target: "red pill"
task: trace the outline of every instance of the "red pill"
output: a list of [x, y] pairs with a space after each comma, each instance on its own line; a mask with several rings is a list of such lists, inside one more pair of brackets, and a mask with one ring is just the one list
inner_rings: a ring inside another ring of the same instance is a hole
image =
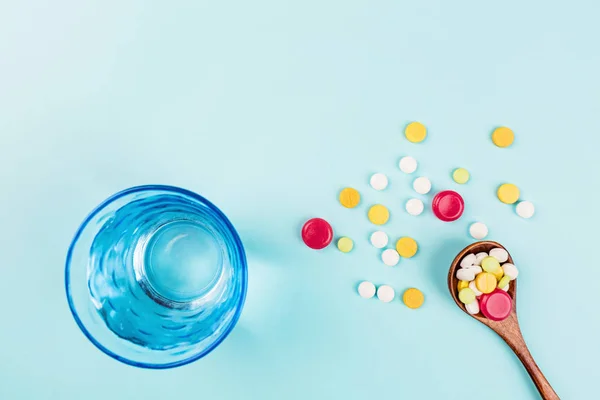
[[333, 231], [331, 225], [323, 219], [319, 218], [314, 218], [307, 221], [304, 225], [301, 233], [304, 243], [309, 247], [316, 250], [324, 248], [330, 244], [333, 238]]
[[460, 194], [454, 191], [446, 190], [436, 194], [432, 202], [432, 209], [437, 218], [443, 221], [448, 222], [454, 221], [460, 218], [464, 210], [464, 201]]
[[480, 309], [483, 315], [487, 318], [494, 321], [501, 321], [505, 319], [510, 315], [512, 308], [512, 299], [508, 293], [501, 289], [497, 289], [488, 294], [483, 294], [480, 298]]

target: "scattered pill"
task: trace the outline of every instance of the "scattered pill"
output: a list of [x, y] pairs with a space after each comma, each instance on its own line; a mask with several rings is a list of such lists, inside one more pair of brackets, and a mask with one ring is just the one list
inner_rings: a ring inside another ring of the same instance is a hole
[[464, 210], [464, 200], [456, 191], [446, 190], [436, 194], [432, 202], [432, 209], [437, 218], [445, 222], [450, 222], [459, 219]]
[[465, 288], [469, 287], [469, 281], [467, 281], [459, 280], [458, 284], [457, 285], [457, 290], [459, 291]]
[[499, 267], [493, 272], [492, 273], [496, 278], [499, 282], [503, 277], [504, 275], [504, 271], [502, 267]]
[[418, 199], [413, 198], [413, 199], [408, 200], [406, 204], [406, 209], [409, 214], [413, 216], [417, 216], [421, 214], [422, 213], [424, 209], [424, 205], [422, 201]]
[[417, 252], [418, 246], [417, 242], [413, 239], [409, 237], [402, 237], [397, 241], [396, 245], [396, 249], [400, 256], [406, 258], [410, 258], [414, 256]]
[[474, 264], [476, 260], [476, 256], [473, 254], [469, 254], [463, 258], [460, 263], [460, 266], [464, 268], [467, 268], [473, 265], [475, 265]]
[[521, 217], [527, 219], [531, 218], [534, 214], [535, 212], [535, 208], [533, 204], [529, 201], [522, 201], [517, 204], [516, 209], [516, 213]]
[[426, 127], [422, 123], [418, 122], [409, 123], [405, 129], [405, 135], [408, 140], [413, 143], [417, 143], [421, 142], [426, 138], [427, 132]]
[[489, 256], [493, 257], [499, 261], [497, 262], [503, 263], [507, 261], [509, 256], [508, 252], [504, 249], [500, 248], [495, 248], [491, 250], [490, 249]]
[[480, 299], [480, 308], [483, 315], [489, 319], [495, 321], [499, 321], [503, 320], [509, 316], [512, 309], [512, 300], [508, 294], [505, 291], [497, 289], [490, 293], [482, 295]]
[[465, 288], [460, 291], [458, 295], [460, 301], [465, 304], [469, 304], [476, 300], [476, 296], [474, 292], [469, 288]]
[[479, 303], [479, 302], [476, 298], [474, 301], [470, 303], [465, 305], [465, 307], [468, 313], [472, 315], [478, 314], [480, 310]]
[[509, 128], [505, 127], [496, 128], [492, 134], [492, 140], [495, 145], [502, 148], [509, 147], [513, 143], [514, 139], [514, 135], [513, 131]]
[[453, 179], [456, 183], [463, 184], [467, 183], [468, 182], [470, 178], [470, 174], [469, 173], [466, 169], [462, 168], [458, 168], [454, 170], [452, 175]]
[[476, 283], [475, 281], [471, 281], [468, 286], [475, 294], [478, 297], [482, 295], [482, 292], [477, 288]]
[[388, 183], [388, 179], [385, 174], [380, 173], [376, 173], [371, 176], [370, 181], [370, 185], [376, 190], [383, 190], [387, 187]]
[[339, 250], [345, 253], [346, 253], [350, 252], [353, 248], [353, 240], [347, 237], [340, 237], [342, 238], [338, 239], [337, 246]]
[[309, 248], [318, 250], [327, 247], [331, 242], [333, 238], [333, 231], [331, 226], [326, 220], [319, 218], [312, 218], [305, 223], [302, 228], [301, 235], [304, 242]]
[[431, 182], [428, 178], [424, 177], [419, 177], [415, 179], [413, 183], [413, 187], [416, 192], [420, 194], [426, 194], [430, 192], [431, 188]]
[[475, 239], [480, 240], [484, 238], [488, 235], [488, 230], [487, 226], [483, 223], [480, 222], [476, 222], [470, 225], [469, 231], [470, 235]]
[[371, 282], [367, 281], [364, 281], [359, 284], [358, 288], [358, 292], [361, 297], [366, 299], [370, 299], [371, 298], [375, 295], [376, 291], [375, 285]]
[[497, 259], [491, 256], [487, 256], [489, 257], [484, 258], [481, 263], [481, 266], [485, 272], [487, 272], [491, 273], [497, 270], [500, 266], [500, 264]]
[[476, 260], [474, 264], [480, 266], [483, 259], [488, 256], [488, 253], [484, 252], [479, 252], [481, 253], [476, 254]]
[[372, 233], [370, 237], [370, 241], [373, 246], [377, 248], [384, 248], [388, 243], [388, 236], [385, 232], [381, 231], [377, 231]]
[[509, 276], [512, 281], [518, 277], [518, 270], [513, 264], [509, 263], [506, 263], [502, 265], [504, 272], [504, 276]]
[[398, 253], [395, 249], [387, 249], [382, 252], [382, 260], [386, 266], [394, 266], [398, 264], [400, 257]]
[[360, 202], [360, 194], [357, 190], [353, 188], [347, 187], [342, 190], [339, 195], [339, 201], [344, 207], [349, 208], [353, 208], [357, 206]]
[[416, 171], [417, 167], [417, 162], [414, 158], [409, 156], [405, 156], [400, 160], [399, 165], [400, 170], [405, 173], [410, 174]]
[[498, 285], [499, 288], [502, 289], [508, 285], [510, 281], [510, 277], [508, 276], [504, 276], [499, 280]]
[[416, 309], [422, 306], [424, 300], [424, 296], [422, 292], [418, 289], [414, 288], [409, 288], [404, 292], [403, 297], [403, 301], [406, 306], [412, 309]]
[[520, 193], [518, 187], [513, 184], [502, 184], [497, 191], [497, 196], [500, 201], [506, 204], [513, 204], [519, 199]]
[[390, 215], [388, 209], [384, 206], [380, 204], [376, 204], [371, 207], [368, 212], [368, 218], [373, 224], [378, 225], [382, 225], [386, 223], [389, 219]]
[[476, 278], [474, 277], [476, 276], [474, 271], [469, 268], [461, 268], [457, 270], [456, 275], [457, 279], [465, 281], [471, 281]]
[[383, 302], [387, 303], [391, 302], [394, 298], [395, 296], [395, 292], [393, 288], [388, 285], [383, 285], [378, 287], [377, 292], [377, 297]]
[[475, 281], [476, 286], [479, 291], [485, 294], [490, 293], [496, 289], [497, 285], [497, 281], [496, 277], [492, 274], [488, 272], [482, 272], [476, 276]]

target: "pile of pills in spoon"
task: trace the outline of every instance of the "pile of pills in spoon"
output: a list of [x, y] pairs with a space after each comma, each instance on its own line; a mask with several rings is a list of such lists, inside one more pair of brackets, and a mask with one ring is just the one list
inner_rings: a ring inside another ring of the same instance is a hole
[[457, 286], [459, 300], [464, 304], [466, 309], [470, 314], [474, 315], [480, 312], [487, 318], [494, 321], [501, 321], [508, 317], [512, 309], [512, 300], [508, 292], [511, 281], [517, 278], [519, 270], [511, 263], [507, 262], [509, 257], [508, 252], [501, 248], [493, 248], [489, 253], [483, 252], [476, 254], [468, 254], [460, 261], [460, 267], [456, 272], [456, 276], [459, 281]]

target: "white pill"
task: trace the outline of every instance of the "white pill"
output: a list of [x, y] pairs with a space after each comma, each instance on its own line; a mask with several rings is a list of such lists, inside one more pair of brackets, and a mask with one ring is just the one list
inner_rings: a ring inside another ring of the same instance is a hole
[[473, 265], [476, 259], [476, 256], [473, 254], [469, 254], [463, 258], [460, 263], [460, 266], [464, 268], [467, 268]]
[[400, 160], [399, 165], [400, 170], [405, 173], [410, 174], [416, 171], [417, 167], [417, 162], [414, 158], [409, 156], [405, 156]]
[[425, 177], [420, 177], [415, 179], [413, 183], [413, 187], [416, 192], [420, 194], [428, 194], [431, 189], [431, 183], [429, 179]]
[[490, 249], [489, 256], [496, 258], [500, 263], [506, 262], [508, 260], [508, 256], [509, 256], [507, 251], [501, 248], [495, 248], [491, 250]]
[[508, 282], [506, 286], [503, 288], [500, 289], [503, 290], [506, 292], [509, 290], [510, 286], [510, 282]]
[[475, 239], [479, 240], [485, 238], [488, 234], [488, 229], [486, 225], [480, 222], [472, 223], [469, 229], [470, 235]]
[[368, 281], [364, 281], [360, 283], [358, 287], [358, 291], [359, 295], [363, 298], [368, 299], [372, 298], [375, 294], [376, 293], [376, 289], [374, 284]]
[[398, 264], [400, 257], [398, 252], [394, 249], [388, 249], [383, 251], [382, 256], [382, 261], [388, 266], [394, 266]]
[[370, 185], [376, 190], [383, 190], [387, 187], [388, 183], [388, 179], [385, 174], [380, 173], [376, 173], [371, 176], [370, 181]]
[[534, 215], [535, 211], [535, 207], [534, 207], [533, 203], [532, 203], [528, 201], [522, 201], [517, 204], [516, 209], [517, 214], [521, 217], [526, 219], [530, 218]]
[[420, 215], [423, 211], [424, 209], [424, 205], [422, 201], [418, 199], [413, 198], [413, 199], [408, 200], [406, 204], [406, 211], [411, 215], [416, 216]]
[[480, 292], [476, 286], [475, 281], [471, 281], [468, 287], [474, 292], [477, 297], [481, 296], [483, 293], [481, 291]]
[[518, 277], [518, 269], [513, 264], [509, 263], [506, 263], [502, 265], [502, 266], [504, 273], [505, 276], [509, 276], [512, 281]]
[[391, 302], [394, 298], [395, 296], [395, 292], [393, 288], [387, 285], [381, 285], [377, 290], [377, 297], [383, 302], [387, 303]]
[[488, 256], [488, 253], [484, 252], [479, 252], [481, 253], [476, 254], [476, 260], [474, 264], [474, 265], [478, 266], [481, 265], [481, 262], [484, 258]]
[[370, 241], [373, 246], [377, 248], [381, 248], [385, 247], [388, 243], [388, 236], [385, 232], [381, 231], [377, 231], [372, 233], [370, 237]]
[[483, 272], [482, 267], [474, 265], [469, 267], [466, 269], [472, 270], [475, 274], [476, 275], [482, 272]]
[[479, 303], [479, 302], [476, 298], [474, 301], [470, 303], [465, 305], [465, 307], [468, 313], [472, 315], [478, 314], [480, 310]]
[[470, 268], [461, 268], [457, 270], [456, 275], [457, 279], [464, 281], [469, 281], [469, 282], [475, 279], [475, 272]]

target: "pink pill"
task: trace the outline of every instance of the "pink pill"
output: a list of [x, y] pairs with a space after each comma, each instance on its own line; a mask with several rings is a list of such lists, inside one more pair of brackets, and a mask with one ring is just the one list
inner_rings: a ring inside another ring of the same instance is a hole
[[488, 294], [483, 294], [480, 299], [480, 309], [483, 315], [487, 318], [494, 321], [501, 321], [507, 318], [511, 312], [512, 308], [512, 299], [508, 293], [500, 289], [497, 289]]

